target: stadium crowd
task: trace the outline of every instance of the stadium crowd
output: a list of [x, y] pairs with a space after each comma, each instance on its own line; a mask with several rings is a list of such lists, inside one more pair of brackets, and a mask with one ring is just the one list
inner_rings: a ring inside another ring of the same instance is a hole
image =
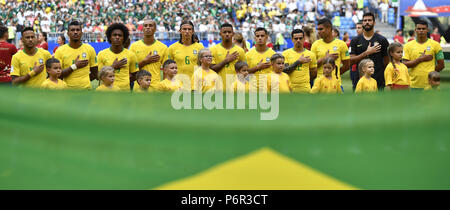
[[[201, 39], [212, 39], [217, 37], [207, 37], [207, 33], [219, 32], [218, 26], [226, 22], [230, 23], [245, 35], [251, 36], [253, 31], [258, 27], [263, 27], [275, 32], [281, 32], [285, 37], [289, 37], [289, 31], [316, 23], [319, 18], [326, 17], [331, 18], [336, 15], [352, 19], [355, 24], [362, 19], [363, 13], [370, 11], [385, 18], [389, 4], [384, 0], [370, 0], [366, 1], [358, 0], [320, 0], [316, 1], [298, 0], [206, 0], [199, 1], [189, 0], [184, 1], [176, 0], [96, 0], [64, 0], [60, 1], [50, 0], [0, 0], [0, 8], [1, 14], [0, 23], [10, 28], [10, 39], [20, 39], [20, 32], [22, 28], [33, 26], [37, 32], [54, 33], [67, 31], [69, 22], [76, 19], [82, 22], [84, 33], [97, 32], [101, 35], [90, 40], [104, 41], [103, 33], [109, 25], [115, 22], [125, 23], [131, 33], [142, 32], [144, 18], [154, 19], [158, 23], [157, 31], [161, 33], [160, 39], [167, 39], [169, 35], [165, 32], [178, 32], [181, 21], [188, 19], [196, 23], [195, 29], [199, 34]], [[276, 34], [272, 33], [271, 38], [276, 39]]]

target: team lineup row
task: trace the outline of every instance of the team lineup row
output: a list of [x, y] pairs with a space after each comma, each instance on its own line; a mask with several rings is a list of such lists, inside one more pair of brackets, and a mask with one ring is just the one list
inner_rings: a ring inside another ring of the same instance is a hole
[[[14, 55], [11, 62], [12, 84], [33, 87], [47, 86], [52, 87], [61, 83], [72, 89], [90, 89], [92, 80], [99, 78], [102, 82], [102, 88], [108, 89], [127, 90], [133, 89], [138, 91], [148, 89], [173, 90], [180, 88], [183, 83], [176, 75], [184, 75], [190, 78], [191, 89], [206, 91], [212, 88], [223, 89], [240, 86], [248, 89], [249, 75], [254, 76], [257, 80], [250, 80], [250, 87], [255, 86], [261, 89], [263, 82], [259, 79], [266, 78], [271, 81], [272, 75], [278, 75], [277, 82], [269, 82], [269, 86], [276, 83], [279, 92], [342, 92], [341, 74], [350, 69], [353, 73], [357, 73], [358, 84], [353, 87], [358, 91], [375, 91], [389, 85], [390, 89], [416, 88], [427, 89], [438, 86], [439, 73], [444, 67], [443, 53], [440, 44], [427, 38], [428, 26], [426, 22], [417, 22], [416, 27], [417, 38], [403, 46], [398, 43], [389, 44], [384, 37], [373, 32], [375, 21], [373, 14], [367, 12], [363, 17], [364, 33], [352, 39], [349, 50], [346, 43], [332, 36], [332, 25], [330, 20], [326, 18], [319, 20], [317, 28], [320, 39], [312, 44], [311, 51], [303, 48], [304, 31], [296, 28], [291, 34], [294, 47], [279, 54], [266, 46], [268, 32], [263, 28], [257, 28], [254, 33], [255, 37], [255, 46], [247, 52], [232, 42], [234, 34], [232, 25], [226, 23], [220, 26], [221, 43], [205, 50], [203, 45], [194, 41], [194, 24], [189, 21], [182, 22], [180, 28], [180, 40], [168, 47], [154, 38], [156, 27], [155, 21], [144, 20], [144, 39], [131, 44], [129, 51], [126, 42], [129, 38], [129, 32], [125, 25], [116, 23], [109, 26], [106, 35], [111, 47], [96, 54], [90, 45], [82, 43], [82, 27], [78, 21], [70, 22], [68, 31], [69, 43], [58, 48], [53, 56], [55, 58], [48, 62], [52, 57], [49, 52], [35, 47], [37, 42], [35, 33], [32, 28], [25, 28], [22, 33], [23, 50]], [[164, 66], [164, 80], [161, 81], [161, 70]], [[104, 81], [109, 76], [113, 82]], [[56, 72], [51, 76], [52, 68]], [[235, 74], [239, 76], [227, 77]], [[46, 67], [46, 62], [51, 64]]]

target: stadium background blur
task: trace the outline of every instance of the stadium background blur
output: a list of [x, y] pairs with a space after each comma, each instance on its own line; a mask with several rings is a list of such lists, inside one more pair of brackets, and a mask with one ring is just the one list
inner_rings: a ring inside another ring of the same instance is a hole
[[[9, 27], [10, 31], [10, 39], [19, 47], [20, 32], [23, 27], [32, 26], [38, 32], [48, 32], [48, 43], [55, 43], [59, 34], [64, 34], [70, 21], [76, 19], [81, 21], [84, 25], [83, 29], [85, 42], [105, 42], [104, 32], [110, 23], [119, 22], [126, 24], [132, 34], [132, 42], [142, 37], [142, 26], [144, 17], [153, 19], [158, 23], [156, 37], [160, 40], [178, 40], [179, 23], [186, 18], [194, 22], [196, 32], [200, 39], [208, 44], [220, 39], [218, 27], [223, 23], [229, 22], [248, 39], [252, 39], [254, 30], [258, 27], [265, 27], [271, 33], [271, 42], [276, 43], [278, 33], [282, 33], [289, 43], [289, 33], [294, 29], [309, 26], [314, 29], [316, 21], [325, 16], [333, 20], [333, 24], [343, 31], [347, 31], [350, 37], [356, 36], [355, 23], [362, 19], [363, 13], [369, 11], [375, 13], [378, 18], [386, 17], [382, 21], [395, 25], [395, 12], [391, 0], [368, 0], [323, 0], [317, 1], [295, 0], [216, 0], [195, 1], [191, 0], [182, 1], [174, 0], [117, 0], [113, 1], [71, 0], [56, 1], [52, 0], [21, 0], [17, 1], [5, 0], [0, 0], [1, 17], [0, 22]], [[391, 40], [393, 37], [386, 36]]]

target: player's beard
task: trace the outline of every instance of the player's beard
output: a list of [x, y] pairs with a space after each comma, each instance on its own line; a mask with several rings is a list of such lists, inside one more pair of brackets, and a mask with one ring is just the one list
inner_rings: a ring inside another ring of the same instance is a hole
[[371, 31], [373, 30], [374, 26], [372, 25], [366, 25], [363, 27], [366, 32]]

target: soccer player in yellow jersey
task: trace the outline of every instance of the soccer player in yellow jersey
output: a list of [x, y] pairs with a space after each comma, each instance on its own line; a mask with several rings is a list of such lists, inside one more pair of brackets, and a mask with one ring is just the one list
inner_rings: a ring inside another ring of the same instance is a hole
[[323, 75], [320, 76], [315, 80], [313, 88], [311, 89], [311, 93], [342, 93], [342, 89], [340, 87], [340, 83], [332, 73], [333, 72], [337, 69], [337, 67], [333, 58], [329, 57], [323, 60]]
[[[211, 69], [217, 72], [222, 79], [224, 87], [224, 89], [233, 83], [235, 79], [236, 72], [234, 66], [236, 62], [241, 61], [246, 61], [245, 52], [240, 46], [233, 44], [233, 40], [234, 32], [233, 27], [230, 23], [226, 23], [221, 25], [220, 30], [220, 35], [222, 39], [221, 43], [211, 47], [211, 51], [213, 58]], [[233, 77], [232, 81], [227, 81], [227, 75], [232, 75]]]
[[267, 83], [267, 87], [270, 92], [276, 91], [280, 93], [289, 93], [292, 91], [291, 84], [289, 77], [286, 73], [283, 72], [284, 67], [285, 65], [285, 61], [284, 56], [281, 55], [277, 53], [271, 57], [271, 62], [273, 70], [269, 77], [268, 75]]
[[163, 81], [161, 81], [158, 87], [160, 91], [174, 91], [178, 90], [183, 87], [181, 86], [183, 85], [181, 81], [176, 78], [177, 72], [177, 65], [175, 61], [170, 59], [169, 59], [165, 61], [163, 65], [164, 73], [166, 77]]
[[93, 47], [88, 44], [82, 43], [82, 25], [79, 21], [74, 21], [69, 24], [67, 33], [69, 37], [69, 43], [62, 46], [57, 49], [54, 56], [56, 58], [61, 61], [62, 71], [61, 76], [67, 84], [68, 88], [77, 89], [91, 89], [91, 81], [96, 78], [98, 74], [96, 53]]
[[106, 34], [108, 41], [111, 45], [110, 48], [101, 51], [98, 55], [98, 66], [100, 69], [104, 66], [112, 66], [115, 70], [115, 86], [122, 90], [130, 90], [130, 77], [134, 82], [136, 72], [139, 70], [137, 60], [135, 54], [128, 50], [123, 47], [124, 41], [129, 38], [129, 32], [126, 26], [120, 23], [114, 23], [107, 28]]
[[376, 92], [378, 91], [377, 86], [377, 81], [370, 76], [374, 73], [374, 62], [370, 59], [363, 59], [358, 65], [358, 67], [361, 73], [358, 75], [363, 75], [358, 82], [355, 91], [356, 93], [363, 92]]
[[337, 72], [333, 70], [332, 74], [339, 82], [339, 84], [341, 80], [339, 76], [349, 69], [350, 65], [350, 58], [348, 48], [345, 42], [341, 41], [343, 40], [335, 39], [332, 35], [332, 26], [331, 21], [327, 18], [323, 18], [318, 21], [318, 25], [317, 27], [318, 33], [321, 39], [316, 41], [312, 44], [311, 51], [316, 55], [317, 61], [317, 78], [323, 74], [323, 64], [324, 60], [331, 57], [334, 60], [337, 67]]
[[182, 21], [179, 32], [181, 37], [179, 41], [171, 45], [168, 49], [168, 58], [176, 61], [178, 68], [178, 74], [182, 74], [186, 75], [190, 78], [193, 75], [194, 69], [197, 63], [197, 57], [200, 50], [204, 48], [202, 44], [193, 41], [194, 31], [194, 24], [190, 21]]
[[207, 48], [205, 48], [199, 51], [198, 64], [202, 68], [199, 68], [193, 73], [191, 81], [192, 90], [197, 91], [205, 92], [211, 90], [218, 91], [222, 90], [223, 85], [220, 78], [217, 73], [210, 69], [210, 66], [212, 62], [212, 56], [211, 51]]
[[46, 65], [48, 76], [49, 76], [47, 80], [46, 80], [42, 83], [41, 88], [48, 89], [66, 89], [67, 87], [65, 82], [59, 79], [62, 70], [61, 69], [61, 64], [59, 60], [55, 58], [51, 58], [47, 60]]
[[249, 66], [249, 74], [255, 74], [256, 78], [255, 82], [252, 81], [250, 85], [256, 88], [260, 88], [258, 87], [262, 85], [259, 82], [259, 75], [263, 74], [268, 75], [266, 74], [271, 74], [273, 70], [271, 64], [270, 59], [276, 52], [270, 48], [266, 46], [267, 41], [269, 36], [267, 30], [264, 28], [259, 27], [254, 32], [256, 44], [250, 51], [246, 53], [247, 62]]
[[301, 29], [296, 29], [292, 31], [291, 35], [294, 46], [293, 48], [286, 50], [282, 54], [285, 58], [286, 67], [283, 71], [289, 75], [293, 91], [294, 92], [309, 93], [311, 89], [310, 80], [314, 80], [317, 74], [317, 62], [315, 54], [308, 50], [304, 48], [303, 44], [304, 42], [304, 31]]
[[403, 63], [410, 69], [411, 83], [411, 89], [421, 89], [429, 87], [427, 78], [429, 72], [435, 71], [440, 72], [444, 67], [444, 57], [443, 53], [442, 48], [439, 43], [427, 37], [428, 30], [428, 26], [427, 22], [421, 20], [416, 23], [415, 33], [416, 31], [416, 39], [405, 44], [404, 48]]
[[143, 39], [133, 43], [130, 47], [130, 51], [136, 55], [140, 70], [145, 70], [151, 73], [152, 77], [151, 83], [153, 87], [161, 81], [161, 68], [162, 64], [167, 58], [168, 49], [166, 45], [159, 41], [155, 39], [154, 35], [156, 30], [156, 24], [154, 20], [145, 19], [143, 23], [143, 31], [144, 37]]
[[28, 87], [40, 87], [42, 83], [46, 80], [47, 75], [45, 71], [45, 62], [51, 58], [51, 54], [47, 51], [36, 47], [37, 41], [36, 35], [32, 27], [27, 27], [23, 29], [21, 41], [22, 41], [24, 49], [16, 53], [12, 58], [11, 64], [12, 68], [10, 74], [12, 78], [12, 85], [22, 85]]
[[231, 91], [235, 93], [239, 92], [243, 92], [248, 93], [249, 91], [248, 72], [248, 64], [243, 61], [239, 61], [235, 63], [236, 79], [228, 89], [228, 91]]

